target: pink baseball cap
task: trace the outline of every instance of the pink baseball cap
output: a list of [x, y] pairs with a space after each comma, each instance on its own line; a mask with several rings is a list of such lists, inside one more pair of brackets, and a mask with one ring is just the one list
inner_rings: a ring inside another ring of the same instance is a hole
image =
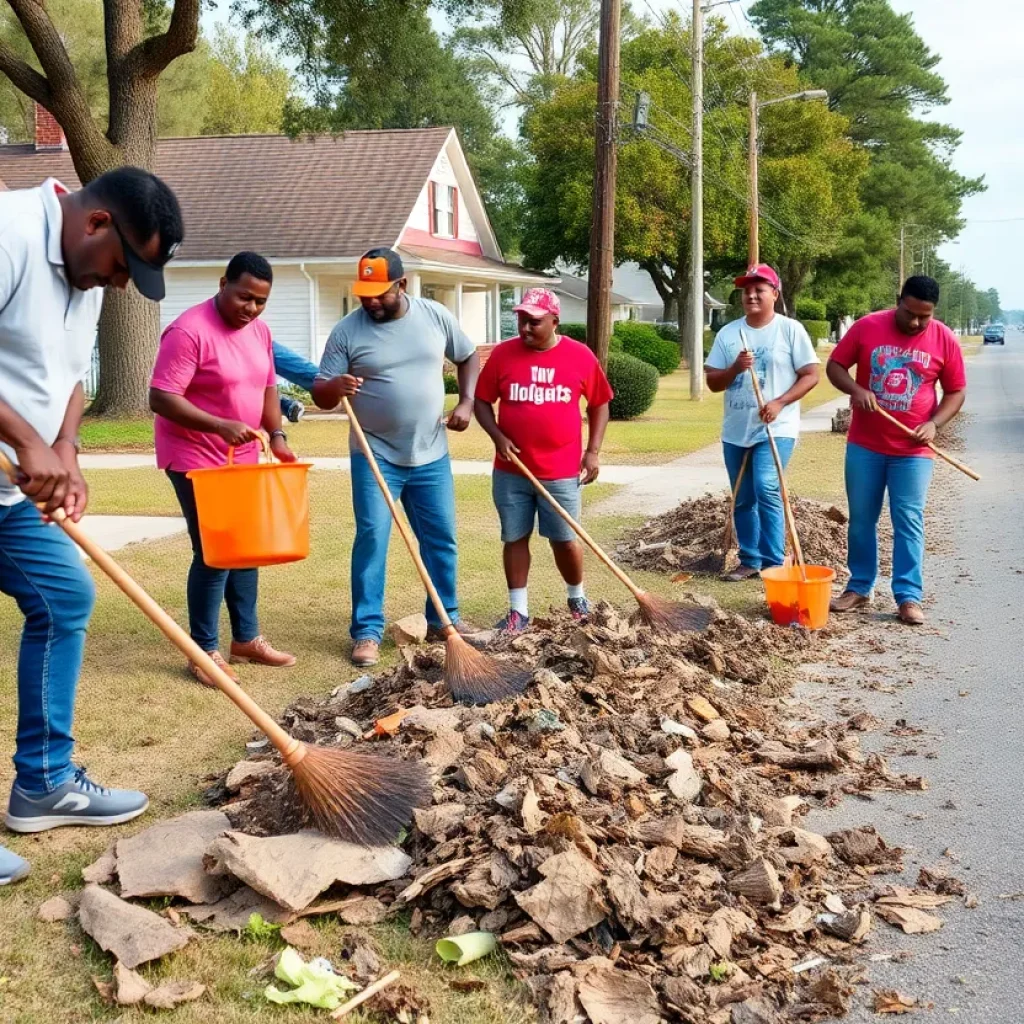
[[541, 288], [533, 288], [524, 293], [520, 303], [513, 308], [513, 312], [523, 312], [532, 317], [539, 317], [550, 314], [560, 318], [560, 302], [558, 298], [552, 291]]
[[770, 284], [773, 289], [781, 291], [781, 282], [777, 272], [768, 264], [758, 264], [749, 268], [745, 274], [736, 278], [734, 282], [737, 287], [743, 288], [758, 281], [763, 281]]

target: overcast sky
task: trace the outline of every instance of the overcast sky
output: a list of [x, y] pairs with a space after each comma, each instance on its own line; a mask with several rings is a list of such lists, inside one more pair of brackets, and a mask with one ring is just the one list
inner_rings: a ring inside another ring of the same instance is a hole
[[[963, 213], [968, 222], [957, 244], [945, 246], [940, 254], [955, 267], [963, 266], [967, 275], [981, 288], [998, 287], [1004, 308], [1024, 308], [1024, 277], [1015, 271], [1020, 238], [1024, 233], [1024, 64], [1020, 50], [1024, 34], [1024, 2], [1015, 0], [890, 0], [895, 9], [912, 14], [917, 30], [930, 48], [943, 57], [938, 69], [948, 84], [950, 103], [934, 115], [963, 131], [963, 140], [954, 160], [959, 171], [969, 176], [984, 175], [988, 191], [965, 202]], [[675, 7], [687, 15], [691, 4], [658, 0], [632, 0], [638, 14]], [[752, 31], [734, 6], [718, 9], [739, 30]], [[206, 26], [225, 18], [228, 4], [221, 1], [216, 12], [205, 15]], [[753, 0], [742, 0], [745, 9]]]
[[955, 161], [958, 170], [969, 176], [984, 175], [988, 191], [965, 202], [963, 212], [968, 222], [957, 245], [945, 246], [941, 255], [954, 266], [962, 265], [978, 286], [999, 288], [1003, 308], [1024, 308], [1024, 279], [1015, 269], [1024, 227], [1024, 118], [1024, 67], [1020, 55], [1020, 40], [1024, 38], [1024, 5], [1014, 0], [890, 0], [895, 8], [912, 14], [919, 34], [942, 59], [938, 69], [947, 82], [951, 103], [937, 114], [964, 133]]

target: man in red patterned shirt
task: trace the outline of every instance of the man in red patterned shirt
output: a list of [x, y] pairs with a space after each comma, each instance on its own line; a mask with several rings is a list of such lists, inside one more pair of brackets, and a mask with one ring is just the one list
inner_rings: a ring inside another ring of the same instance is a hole
[[[873, 313], [857, 321], [833, 351], [827, 366], [828, 379], [851, 398], [853, 412], [846, 453], [846, 485], [849, 508], [848, 563], [851, 577], [844, 594], [832, 602], [832, 611], [849, 612], [869, 605], [878, 572], [877, 524], [887, 490], [893, 527], [892, 589], [900, 620], [909, 625], [923, 624], [924, 509], [933, 467], [932, 451], [927, 447], [939, 430], [956, 416], [965, 401], [966, 377], [962, 353], [957, 337], [932, 315], [939, 300], [939, 286], [931, 277], [917, 276], [906, 280], [897, 309]], [[880, 407], [914, 430], [912, 437], [876, 413]], [[936, 392], [936, 384], [942, 385], [941, 402]], [[856, 364], [856, 380], [848, 371]]]

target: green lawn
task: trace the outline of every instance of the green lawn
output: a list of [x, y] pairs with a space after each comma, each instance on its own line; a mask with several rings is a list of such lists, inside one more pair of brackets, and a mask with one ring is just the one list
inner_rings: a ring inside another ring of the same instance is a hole
[[[718, 440], [722, 414], [722, 396], [705, 391], [704, 401], [694, 402], [689, 397], [689, 371], [683, 370], [662, 378], [656, 400], [647, 414], [631, 421], [617, 421], [609, 424], [602, 456], [607, 464], [661, 464], [701, 448]], [[82, 430], [83, 445], [88, 452], [128, 452], [153, 450], [152, 422], [147, 419], [129, 421], [97, 419], [87, 419]], [[347, 422], [308, 416], [297, 425], [287, 425], [290, 441], [295, 451], [304, 457], [330, 457], [348, 454], [348, 427]], [[493, 456], [493, 445], [475, 420], [464, 434], [449, 434], [450, 451], [453, 458], [467, 460], [490, 460]], [[804, 403], [805, 410], [829, 401], [839, 395], [825, 378]], [[454, 404], [455, 398], [449, 396], [449, 405]]]

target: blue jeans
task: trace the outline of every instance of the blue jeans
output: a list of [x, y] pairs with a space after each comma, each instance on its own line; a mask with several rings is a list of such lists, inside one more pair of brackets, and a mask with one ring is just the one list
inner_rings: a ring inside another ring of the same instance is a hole
[[923, 593], [924, 515], [927, 494], [934, 467], [932, 458], [915, 456], [886, 456], [854, 444], [847, 444], [845, 478], [850, 517], [848, 529], [848, 562], [851, 578], [846, 589], [865, 596], [872, 595], [878, 572], [878, 549], [877, 526], [886, 489], [889, 495], [890, 514], [893, 526], [893, 558], [892, 593], [898, 605], [908, 601], [921, 602]]
[[[303, 389], [311, 392], [314, 380], [319, 371], [319, 367], [285, 346], [274, 341], [273, 346], [274, 367], [276, 374]], [[286, 417], [290, 409], [296, 400], [286, 396], [281, 396], [280, 403], [282, 412]]]
[[260, 635], [257, 610], [258, 590], [258, 569], [227, 570], [208, 567], [204, 561], [193, 484], [184, 473], [167, 470], [167, 475], [173, 487], [186, 522], [193, 552], [187, 583], [187, 599], [191, 637], [207, 653], [218, 650], [220, 609], [222, 602], [227, 603], [233, 640], [245, 644]]
[[[785, 520], [778, 473], [772, 455], [769, 443], [766, 439], [749, 448], [723, 443], [724, 458], [731, 485], [734, 489], [746, 452], [750, 453], [747, 467], [737, 495], [735, 510], [735, 528], [741, 564], [757, 570], [783, 565], [785, 559], [786, 539]], [[775, 438], [783, 468], [787, 465], [796, 444], [795, 438]]]
[[71, 778], [75, 770], [71, 762], [73, 744], [72, 729], [75, 695], [83, 659], [86, 631], [95, 601], [94, 582], [76, 548], [58, 526], [45, 524], [30, 500], [11, 506], [0, 506], [0, 592], [15, 599], [25, 619], [17, 668], [18, 712], [15, 764], [17, 785], [32, 793], [52, 792]]
[[[413, 467], [397, 466], [377, 456], [381, 472], [394, 499], [401, 500], [430, 577], [451, 620], [456, 623], [459, 617], [456, 586], [457, 558], [454, 487], [448, 455], [431, 463]], [[361, 453], [353, 452], [351, 458], [351, 479], [356, 531], [351, 560], [352, 620], [350, 633], [353, 640], [371, 639], [381, 642], [385, 625], [383, 610], [387, 556], [392, 523], [391, 515], [366, 459]], [[440, 627], [440, 619], [428, 598], [425, 613], [429, 626]]]

